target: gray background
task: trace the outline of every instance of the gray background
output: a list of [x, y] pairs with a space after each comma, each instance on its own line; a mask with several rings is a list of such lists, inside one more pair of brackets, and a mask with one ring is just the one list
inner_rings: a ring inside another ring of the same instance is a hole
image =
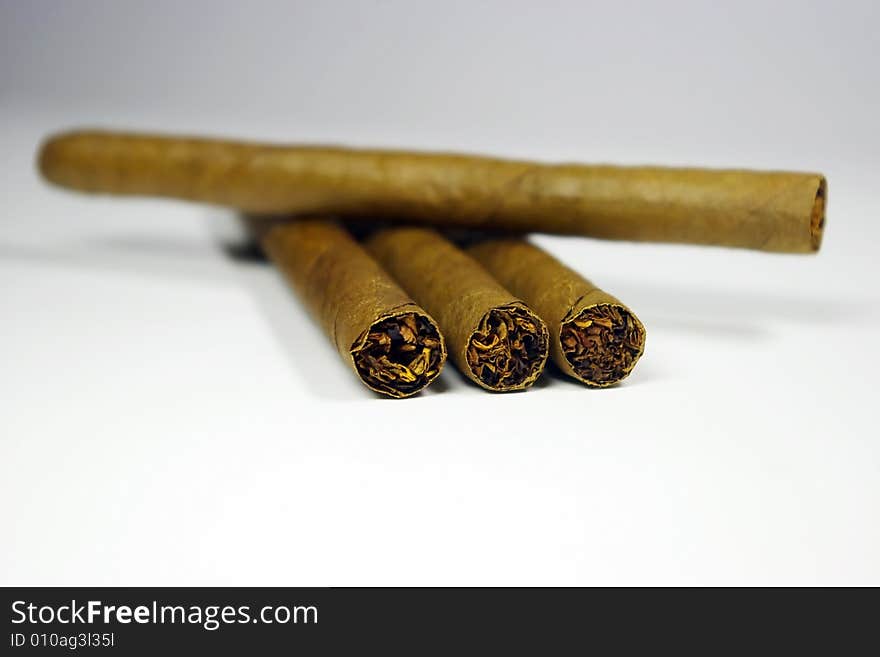
[[[435, 2], [0, 2], [0, 196], [0, 524], [4, 529], [0, 574], [2, 584], [880, 584], [880, 466], [876, 406], [878, 292], [880, 59], [877, 2]], [[234, 222], [229, 213], [182, 203], [88, 198], [50, 189], [33, 171], [34, 150], [46, 133], [75, 125], [98, 125], [294, 141], [439, 148], [543, 159], [821, 170], [830, 180], [828, 227], [823, 251], [816, 257], [542, 237], [539, 242], [635, 308], [649, 330], [647, 353], [626, 385], [592, 392], [551, 376], [523, 395], [486, 395], [449, 370], [420, 398], [398, 403], [374, 399], [356, 382], [271, 268], [230, 258], [223, 247]]]

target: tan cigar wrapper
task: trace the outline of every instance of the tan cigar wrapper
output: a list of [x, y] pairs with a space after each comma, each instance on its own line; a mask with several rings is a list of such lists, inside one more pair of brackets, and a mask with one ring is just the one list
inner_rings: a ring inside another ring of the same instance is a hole
[[410, 396], [426, 386], [438, 375], [446, 356], [445, 345], [440, 334], [440, 360], [434, 375], [426, 380], [420, 389], [404, 392], [373, 384], [358, 371], [354, 356], [363, 345], [372, 327], [386, 319], [412, 313], [426, 318], [436, 326], [434, 320], [401, 289], [373, 258], [342, 228], [331, 221], [315, 219], [273, 225], [257, 231], [263, 249], [289, 282], [344, 359], [367, 386], [377, 392], [394, 397]]
[[55, 184], [87, 192], [170, 197], [233, 207], [253, 214], [339, 214], [355, 217], [376, 215], [435, 225], [579, 235], [610, 239], [715, 245], [805, 254], [819, 249], [824, 228], [827, 185], [822, 174], [801, 173], [534, 163], [466, 155], [303, 146], [276, 146], [217, 140], [84, 131], [57, 135], [44, 144], [38, 160], [43, 175]]

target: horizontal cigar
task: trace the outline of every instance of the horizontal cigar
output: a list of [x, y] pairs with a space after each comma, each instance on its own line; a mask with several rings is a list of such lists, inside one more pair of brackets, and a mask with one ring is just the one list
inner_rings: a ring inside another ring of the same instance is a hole
[[819, 250], [824, 229], [827, 183], [821, 174], [803, 173], [565, 164], [553, 165], [466, 155], [306, 146], [281, 146], [230, 141], [80, 130], [54, 136], [43, 145], [38, 162], [43, 175], [52, 183], [87, 192], [170, 197], [233, 207], [254, 214], [298, 214], [329, 213], [354, 217], [379, 215], [435, 225], [579, 235], [610, 239], [716, 245], [805, 254]]
[[540, 248], [522, 239], [498, 239], [475, 243], [467, 251], [507, 288], [530, 304], [547, 322], [551, 338], [551, 351], [554, 362], [563, 372], [588, 385], [602, 387], [613, 385], [629, 375], [644, 351], [645, 329], [634, 313], [618, 299], [608, 294]]
[[344, 229], [330, 221], [316, 219], [266, 225], [252, 221], [251, 225], [267, 255], [283, 274], [330, 338], [343, 358], [367, 387], [379, 393], [396, 398], [408, 397], [422, 390], [439, 375], [446, 358], [445, 342], [437, 325], [431, 316], [411, 299]]
[[524, 303], [501, 285], [475, 261], [452, 243], [433, 230], [426, 228], [391, 228], [379, 231], [366, 241], [366, 248], [389, 273], [422, 305], [436, 318], [447, 339], [452, 360], [467, 377], [485, 389], [498, 392], [524, 389], [531, 385], [542, 372], [549, 354], [549, 336], [544, 322]]

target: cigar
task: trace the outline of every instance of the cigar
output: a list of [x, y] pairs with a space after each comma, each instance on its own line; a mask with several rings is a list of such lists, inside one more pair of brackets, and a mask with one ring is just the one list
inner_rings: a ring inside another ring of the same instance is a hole
[[296, 214], [329, 213], [357, 218], [381, 215], [424, 224], [589, 236], [608, 239], [729, 246], [779, 252], [808, 253], [819, 250], [824, 230], [827, 183], [822, 174], [734, 170], [533, 163], [479, 156], [332, 147], [268, 145], [230, 141], [80, 130], [54, 136], [43, 145], [38, 164], [45, 178], [58, 185], [87, 192], [170, 197], [222, 205], [257, 214]]
[[414, 395], [427, 386], [439, 375], [446, 358], [445, 342], [437, 324], [431, 316], [411, 299], [344, 229], [330, 221], [315, 219], [284, 223], [262, 223], [251, 219], [251, 227], [269, 258], [279, 269], [329, 337], [343, 358], [368, 388], [396, 399]]
[[522, 239], [495, 239], [476, 243], [468, 248], [468, 252], [508, 289], [528, 302], [547, 322], [551, 338], [551, 351], [554, 362], [566, 374], [590, 386], [605, 387], [615, 384], [630, 374], [644, 351], [645, 329], [634, 313], [618, 299], [603, 291], [538, 247]]
[[467, 254], [432, 229], [424, 228], [390, 228], [376, 232], [365, 243], [367, 250], [414, 298], [436, 317], [447, 339], [452, 360], [469, 379], [487, 390], [499, 392], [526, 389], [537, 379], [543, 370], [549, 351], [549, 337], [546, 325], [526, 304], [508, 291]]

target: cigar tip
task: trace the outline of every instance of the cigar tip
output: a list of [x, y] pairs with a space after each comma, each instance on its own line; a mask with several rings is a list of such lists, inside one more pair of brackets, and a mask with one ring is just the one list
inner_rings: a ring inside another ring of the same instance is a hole
[[492, 308], [484, 315], [476, 331], [471, 335], [466, 348], [466, 363], [476, 383], [485, 389], [495, 392], [505, 392], [523, 390], [531, 386], [543, 372], [549, 353], [549, 332], [544, 321], [520, 301]]
[[575, 316], [562, 322], [559, 339], [561, 350], [575, 377], [582, 382], [593, 387], [608, 387], [618, 383], [630, 374], [644, 351], [646, 334], [644, 327], [632, 311], [618, 303], [599, 303], [586, 307]]
[[810, 230], [811, 246], [814, 252], [820, 249], [824, 232], [827, 201], [827, 182], [825, 176], [820, 176], [818, 186], [811, 213]]
[[83, 135], [83, 131], [73, 130], [53, 134], [44, 139], [38, 149], [36, 160], [37, 169], [44, 179], [57, 184], [65, 184], [65, 179], [64, 171], [68, 160], [75, 155], [75, 151]]
[[380, 318], [361, 335], [351, 349], [351, 355], [360, 378], [370, 389], [393, 398], [404, 398], [414, 395], [429, 385], [440, 374], [446, 359], [445, 341], [436, 323], [430, 316], [410, 305], [403, 310]]
[[37, 152], [36, 165], [38, 170], [43, 177], [48, 180], [52, 180], [53, 164], [59, 150], [59, 141], [64, 138], [60, 135], [52, 135], [42, 141]]

